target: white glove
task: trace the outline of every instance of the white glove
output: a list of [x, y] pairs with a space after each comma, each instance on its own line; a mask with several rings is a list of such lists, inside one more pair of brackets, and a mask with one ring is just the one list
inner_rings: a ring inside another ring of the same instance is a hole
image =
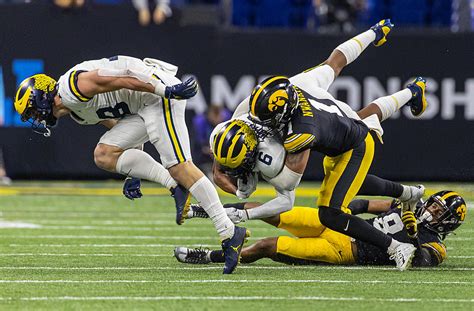
[[237, 224], [241, 222], [244, 222], [249, 219], [247, 211], [245, 209], [243, 210], [238, 209], [234, 208], [226, 208], [225, 210], [228, 216], [234, 224]]
[[236, 196], [240, 199], [246, 199], [256, 190], [258, 179], [258, 175], [255, 173], [250, 173], [247, 177], [247, 183], [244, 183], [244, 179], [238, 178], [237, 183], [238, 190], [236, 192]]

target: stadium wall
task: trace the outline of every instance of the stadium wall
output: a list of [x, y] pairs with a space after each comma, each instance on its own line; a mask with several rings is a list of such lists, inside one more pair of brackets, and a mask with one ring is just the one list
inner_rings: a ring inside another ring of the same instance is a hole
[[[115, 176], [101, 171], [94, 166], [92, 153], [96, 142], [105, 129], [98, 126], [79, 126], [69, 119], [60, 121], [51, 138], [45, 138], [35, 134], [28, 128], [20, 127], [11, 107], [16, 85], [26, 76], [43, 71], [57, 78], [72, 66], [84, 60], [113, 56], [118, 54], [162, 59], [180, 66], [179, 76], [196, 75], [201, 87], [201, 93], [188, 104], [188, 114], [202, 113], [209, 102], [220, 103], [232, 110], [263, 76], [273, 74], [292, 75], [318, 64], [347, 36], [331, 36], [292, 30], [238, 30], [203, 27], [179, 26], [179, 19], [158, 27], [141, 28], [136, 22], [134, 11], [127, 7], [97, 7], [93, 10], [65, 13], [48, 6], [30, 5], [26, 6], [2, 6], [0, 13], [0, 68], [3, 73], [3, 83], [0, 87], [0, 123], [0, 147], [3, 151], [8, 173], [14, 178], [32, 179], [89, 178], [109, 178]], [[379, 48], [370, 48], [338, 78], [331, 90], [340, 99], [345, 100], [356, 110], [378, 97], [396, 91], [413, 76], [422, 75], [429, 78], [428, 97], [430, 105], [423, 118], [415, 120], [410, 117], [408, 109], [384, 123], [384, 145], [378, 145], [372, 171], [383, 177], [399, 180], [437, 180], [474, 181], [474, 61], [474, 33], [454, 34], [442, 32], [407, 32], [401, 29], [395, 31], [386, 46]], [[312, 163], [306, 174], [306, 179], [322, 179], [321, 156], [314, 153]]]

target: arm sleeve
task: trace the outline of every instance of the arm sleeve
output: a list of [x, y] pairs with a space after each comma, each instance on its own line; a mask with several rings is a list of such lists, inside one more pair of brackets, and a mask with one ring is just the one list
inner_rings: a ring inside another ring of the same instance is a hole
[[368, 212], [369, 200], [359, 199], [355, 200], [354, 200], [349, 203], [348, 207], [351, 211], [352, 215], [356, 215], [366, 213]]
[[275, 178], [267, 179], [263, 176], [269, 183], [273, 185], [278, 192], [293, 191], [299, 184], [303, 175], [295, 172], [290, 169], [285, 165], [281, 171]]
[[295, 198], [295, 194], [294, 191], [277, 191], [277, 197], [269, 201], [258, 207], [247, 210], [249, 219], [259, 219], [271, 217], [287, 211], [291, 210], [293, 206]]

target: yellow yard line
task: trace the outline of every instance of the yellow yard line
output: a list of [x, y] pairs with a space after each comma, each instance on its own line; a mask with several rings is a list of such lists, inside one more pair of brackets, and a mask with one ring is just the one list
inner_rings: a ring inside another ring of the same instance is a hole
[[[25, 195], [59, 195], [82, 196], [122, 196], [122, 188], [97, 188], [75, 187], [49, 187], [0, 187], [0, 196]], [[313, 187], [301, 186], [296, 191], [296, 197], [316, 198], [319, 193], [319, 187]], [[155, 196], [167, 196], [171, 193], [164, 188], [144, 186], [142, 190], [144, 195]], [[261, 185], [252, 196], [274, 197], [276, 193], [272, 187], [267, 185]], [[233, 197], [231, 195], [219, 190], [219, 195], [224, 196]], [[430, 195], [436, 191], [427, 188], [426, 195]]]

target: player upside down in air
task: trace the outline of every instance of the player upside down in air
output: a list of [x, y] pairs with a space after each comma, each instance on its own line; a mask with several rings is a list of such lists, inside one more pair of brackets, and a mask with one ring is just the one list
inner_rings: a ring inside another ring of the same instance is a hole
[[[160, 183], [171, 190], [176, 202], [176, 222], [181, 225], [183, 212], [189, 204], [190, 194], [195, 197], [209, 215], [221, 239], [225, 257], [224, 274], [232, 273], [237, 265], [241, 247], [248, 233], [245, 228], [235, 226], [226, 214], [213, 185], [192, 162], [188, 132], [184, 117], [186, 100], [197, 93], [197, 83], [191, 78], [183, 83], [175, 76], [178, 70], [176, 66], [157, 60], [148, 58], [143, 60], [126, 56], [116, 56], [109, 58], [82, 62], [69, 70], [57, 81], [46, 75], [40, 74], [27, 78], [20, 84], [15, 99], [14, 105], [22, 120], [31, 122], [36, 131], [42, 129], [46, 137], [51, 134], [50, 127], [54, 126], [59, 118], [69, 116], [80, 124], [102, 124], [110, 128], [100, 139], [94, 151], [94, 159], [97, 166], [102, 169], [132, 177]], [[160, 154], [162, 165], [139, 148], [147, 141], [151, 142]], [[138, 191], [132, 189], [132, 195]]]
[[[275, 261], [290, 264], [299, 264], [303, 265], [323, 263], [345, 265], [355, 264], [360, 265], [393, 265], [394, 263], [383, 249], [332, 230], [322, 225], [319, 219], [317, 209], [305, 207], [294, 207], [292, 210], [263, 220], [276, 227], [285, 230], [293, 235], [265, 238], [243, 249], [241, 253], [241, 263], [250, 263], [263, 258], [269, 258]], [[391, 236], [399, 241], [412, 244], [417, 248], [413, 261], [413, 266], [438, 266], [446, 257], [446, 248], [444, 242], [445, 237], [459, 227], [464, 221], [467, 210], [465, 202], [460, 195], [452, 191], [441, 191], [429, 197], [427, 201], [419, 201], [414, 207], [414, 212], [409, 210], [403, 212], [400, 201], [354, 200], [349, 204], [349, 208], [354, 215], [367, 212], [378, 215], [365, 221], [374, 228]], [[200, 264], [222, 262], [223, 257], [222, 251], [218, 250], [213, 251], [200, 248], [194, 249], [183, 247], [176, 247], [174, 254], [178, 261], [185, 263]], [[247, 208], [251, 209], [257, 204], [247, 204]]]

